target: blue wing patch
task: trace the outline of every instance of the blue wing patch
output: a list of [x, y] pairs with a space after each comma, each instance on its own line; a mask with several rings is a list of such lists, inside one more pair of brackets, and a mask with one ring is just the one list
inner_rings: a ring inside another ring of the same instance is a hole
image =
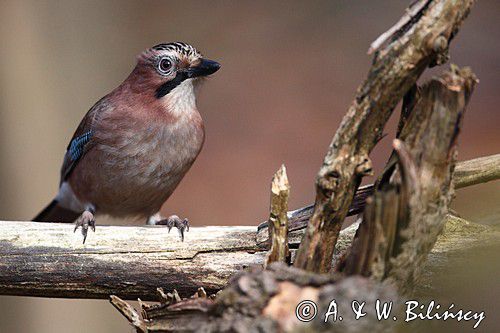
[[70, 144], [69, 150], [69, 154], [72, 161], [75, 161], [79, 159], [82, 155], [84, 151], [84, 147], [90, 140], [92, 136], [92, 131], [88, 131], [83, 134], [73, 139]]

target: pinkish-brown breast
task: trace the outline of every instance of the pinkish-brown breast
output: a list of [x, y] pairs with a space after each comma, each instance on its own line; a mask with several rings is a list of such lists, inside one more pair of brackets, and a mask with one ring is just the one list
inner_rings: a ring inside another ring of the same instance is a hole
[[[94, 128], [94, 138], [96, 144], [81, 160], [69, 177], [70, 186], [82, 203], [92, 203], [98, 212], [118, 216], [134, 215], [139, 216], [148, 216], [156, 213], [172, 193], [199, 154], [204, 141], [204, 131], [202, 119], [195, 106], [173, 113], [166, 108], [168, 100], [161, 101], [139, 94], [129, 94], [126, 99], [121, 99], [99, 115]], [[119, 91], [114, 94], [123, 94]]]

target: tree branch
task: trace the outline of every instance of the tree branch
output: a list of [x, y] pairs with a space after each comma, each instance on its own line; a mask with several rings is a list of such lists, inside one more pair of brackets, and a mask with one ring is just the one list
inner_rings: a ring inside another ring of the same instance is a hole
[[[380, 280], [389, 278], [402, 290], [410, 290], [419, 276], [423, 264], [442, 229], [453, 189], [451, 185], [451, 177], [455, 164], [456, 144], [466, 106], [477, 80], [469, 68], [460, 69], [451, 65], [451, 69], [438, 76], [433, 78], [420, 89], [420, 99], [410, 108], [402, 107], [406, 116], [398, 139], [394, 139], [394, 151], [389, 162], [365, 211], [364, 218], [342, 270], [347, 274], [359, 274]], [[396, 160], [397, 168], [393, 167]]]
[[[217, 295], [215, 300], [199, 297], [166, 301], [160, 298], [160, 304], [146, 305], [141, 303], [142, 321], [132, 321], [136, 318], [123, 314], [139, 332], [145, 326], [147, 332], [198, 331], [203, 324], [203, 329], [208, 332], [215, 332], [237, 330], [241, 332], [268, 331], [272, 332], [277, 331], [276, 322], [283, 331], [293, 331], [301, 324], [295, 317], [296, 306], [303, 300], [313, 300], [318, 306], [318, 313], [326, 313], [331, 300], [335, 299], [339, 307], [339, 313], [348, 313], [352, 311], [350, 306], [353, 299], [367, 300], [366, 308], [374, 309], [376, 299], [395, 302], [393, 312], [397, 316], [398, 302], [398, 293], [387, 285], [378, 284], [372, 279], [352, 276], [341, 279], [334, 275], [319, 275], [285, 266], [281, 263], [272, 263], [267, 271], [251, 270], [235, 277], [223, 291]], [[482, 247], [497, 243], [500, 238], [500, 230], [494, 227], [470, 223], [456, 216], [448, 215], [444, 233], [440, 236], [423, 269], [424, 275], [420, 285], [430, 295], [435, 293], [429, 281], [433, 275], [440, 274], [451, 266], [449, 259], [453, 257], [453, 265], [459, 265], [468, 256], [462, 255], [478, 247]], [[301, 326], [299, 330], [311, 332], [339, 331], [346, 332], [386, 332], [392, 321], [377, 320], [374, 311], [368, 311], [363, 320], [355, 320], [353, 316], [346, 316], [343, 321], [324, 323], [324, 316], [318, 316], [314, 322]], [[357, 226], [353, 226], [340, 232], [338, 246], [345, 243], [340, 241], [348, 234], [351, 241]]]
[[495, 155], [492, 155], [469, 160], [461, 162], [458, 162], [454, 172], [454, 176], [453, 180], [455, 189], [458, 189], [469, 186], [488, 182], [493, 180], [500, 179], [500, 153]]
[[415, 83], [427, 66], [442, 62], [441, 54], [447, 51], [448, 45], [472, 6], [474, 0], [460, 0], [454, 1], [434, 0], [421, 7], [388, 45], [378, 51], [367, 78], [358, 90], [356, 97], [343, 120], [331, 143], [317, 177], [315, 206], [305, 235], [300, 246], [294, 266], [316, 272], [327, 272], [331, 267], [331, 261], [337, 237], [362, 177], [371, 172], [371, 164], [368, 155], [382, 136], [383, 129], [397, 103]]
[[[169, 234], [166, 228], [155, 226], [99, 226], [94, 237], [89, 238], [84, 246], [79, 235], [74, 233], [71, 224], [0, 221], [0, 294], [13, 295], [56, 297], [105, 298], [112, 294], [128, 299], [158, 300], [157, 287], [167, 290], [177, 289], [182, 296], [192, 295], [201, 286], [210, 294], [226, 286], [231, 275], [245, 268], [263, 264], [269, 244], [267, 225], [263, 224], [256, 233], [256, 227], [192, 227], [182, 243], [176, 234]], [[500, 178], [500, 155], [486, 157], [459, 163], [456, 169], [455, 182], [467, 184], [461, 180], [464, 175], [485, 181], [494, 179], [489, 176], [485, 178], [472, 176], [476, 173], [496, 175], [496, 179]], [[289, 245], [293, 257], [307, 224], [307, 215], [304, 209], [289, 213]], [[350, 244], [356, 230], [356, 225], [341, 231], [337, 245], [337, 255], [342, 254]], [[485, 170], [486, 166], [498, 170], [491, 173]], [[471, 233], [470, 238], [475, 239], [475, 235]]]
[[157, 299], [157, 288], [162, 287], [166, 290], [177, 289], [181, 295], [192, 294], [201, 286], [211, 293], [224, 287], [232, 274], [254, 264], [262, 264], [266, 252], [255, 245], [255, 227], [207, 227], [191, 228], [183, 243], [176, 233], [169, 234], [167, 228], [158, 226], [97, 226], [95, 237], [88, 238], [86, 243], [82, 245], [80, 235], [73, 233], [73, 226], [69, 224], [29, 222], [18, 222], [0, 221], [0, 294], [39, 296], [50, 297], [107, 298], [111, 293], [123, 298], [131, 299], [140, 297], [144, 300]]

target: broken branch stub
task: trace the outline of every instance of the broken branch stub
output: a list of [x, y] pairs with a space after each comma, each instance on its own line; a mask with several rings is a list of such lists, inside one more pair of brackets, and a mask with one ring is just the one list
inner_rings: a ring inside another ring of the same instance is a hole
[[266, 266], [275, 261], [284, 262], [289, 262], [290, 258], [290, 252], [288, 246], [288, 218], [287, 214], [288, 210], [288, 201], [290, 189], [285, 166], [283, 164], [273, 177], [271, 185], [270, 215], [269, 220], [269, 238], [271, 242], [271, 247], [266, 259], [265, 267]]

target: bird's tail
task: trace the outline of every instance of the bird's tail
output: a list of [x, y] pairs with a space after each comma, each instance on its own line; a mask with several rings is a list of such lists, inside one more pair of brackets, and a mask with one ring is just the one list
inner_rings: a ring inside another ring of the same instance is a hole
[[57, 200], [52, 200], [52, 202], [43, 209], [37, 216], [32, 219], [32, 221], [41, 222], [58, 222], [71, 223], [75, 221], [80, 214], [71, 210], [64, 208], [60, 206]]

